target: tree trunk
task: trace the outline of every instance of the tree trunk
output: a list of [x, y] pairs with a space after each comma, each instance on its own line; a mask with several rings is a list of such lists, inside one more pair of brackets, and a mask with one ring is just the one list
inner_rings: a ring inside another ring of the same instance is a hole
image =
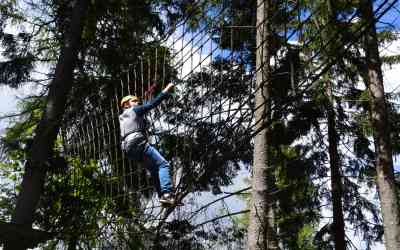
[[327, 106], [328, 131], [329, 155], [331, 175], [331, 192], [332, 198], [333, 220], [333, 228], [332, 232], [334, 236], [334, 242], [336, 250], [345, 250], [345, 233], [344, 226], [345, 228], [343, 213], [342, 201], [343, 191], [341, 177], [340, 164], [340, 160], [337, 147], [338, 143], [337, 141], [338, 137], [335, 124], [335, 116], [334, 105], [332, 95], [332, 86], [329, 81], [327, 88], [327, 95], [329, 99]]
[[[27, 161], [25, 167], [25, 172], [23, 176], [21, 192], [19, 193], [15, 210], [12, 217], [12, 222], [26, 226], [32, 226], [34, 219], [34, 215], [42, 190], [50, 160], [52, 156], [52, 150], [60, 125], [65, 108], [68, 94], [71, 90], [73, 78], [73, 71], [77, 57], [84, 20], [88, 6], [87, 0], [77, 0], [73, 2], [73, 9], [69, 27], [66, 32], [64, 41], [55, 71], [55, 77], [49, 85], [49, 90], [43, 115], [38, 125], [35, 130], [33, 142], [27, 157]], [[14, 245], [9, 245], [4, 249], [24, 249]]]
[[366, 65], [367, 69], [365, 81], [369, 93], [370, 103], [370, 118], [374, 133], [376, 160], [377, 182], [378, 189], [383, 220], [385, 244], [387, 250], [396, 250], [400, 249], [400, 211], [395, 183], [391, 145], [390, 134], [390, 129], [388, 123], [388, 115], [387, 106], [384, 93], [383, 79], [379, 54], [377, 37], [373, 13], [373, 6], [371, 0], [364, 0], [360, 2], [360, 10], [364, 24], [369, 24], [366, 31], [364, 43], [364, 48], [366, 56]]
[[[338, 150], [338, 134], [336, 128], [336, 118], [334, 104], [333, 94], [332, 90], [333, 86], [332, 82], [328, 79], [326, 88], [326, 92], [328, 100], [327, 105], [328, 137], [328, 144], [331, 178], [331, 189], [332, 201], [333, 221], [332, 232], [334, 239], [335, 250], [346, 250], [345, 231], [345, 226], [343, 212], [343, 203], [342, 205], [343, 189], [342, 178], [340, 168], [341, 165]], [[332, 39], [332, 34], [335, 34], [339, 26], [337, 23], [337, 9], [334, 1], [330, 0], [327, 1], [328, 17], [325, 24], [329, 27], [323, 34], [324, 40], [328, 41]], [[332, 57], [336, 52], [336, 44], [327, 45], [328, 53], [327, 57]], [[329, 79], [333, 75], [330, 70], [328, 76]]]
[[[268, 144], [268, 125], [267, 128], [263, 129], [255, 136], [254, 143], [254, 150], [252, 176], [252, 198], [250, 204], [250, 216], [248, 230], [248, 250], [277, 249], [276, 232], [275, 234], [273, 219], [272, 202], [269, 195], [269, 183], [271, 179], [269, 175], [271, 166], [269, 157], [270, 155], [270, 147]], [[270, 124], [271, 110], [271, 105], [269, 85], [271, 82], [271, 73], [270, 64], [271, 52], [269, 48], [271, 33], [270, 14], [271, 4], [271, 0], [257, 0], [257, 33], [256, 68], [258, 71], [256, 73], [255, 115], [255, 123], [256, 121], [255, 131], [259, 131], [266, 124]]]

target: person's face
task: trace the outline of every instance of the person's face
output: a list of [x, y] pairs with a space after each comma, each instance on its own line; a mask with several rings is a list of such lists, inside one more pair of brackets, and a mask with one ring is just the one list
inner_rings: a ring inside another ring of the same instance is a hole
[[130, 100], [124, 103], [124, 108], [129, 108], [139, 105], [139, 101], [134, 99], [130, 99]]

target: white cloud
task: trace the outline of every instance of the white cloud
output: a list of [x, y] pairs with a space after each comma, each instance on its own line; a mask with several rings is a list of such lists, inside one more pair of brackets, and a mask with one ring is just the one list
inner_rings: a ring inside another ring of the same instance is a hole
[[[384, 82], [385, 92], [391, 92], [396, 91], [396, 92], [400, 91], [400, 65], [396, 64], [391, 66], [385, 65], [382, 67], [383, 71]], [[384, 47], [380, 50], [381, 55], [389, 56], [390, 55], [400, 55], [400, 40], [397, 40]]]
[[[174, 63], [178, 69], [178, 76], [180, 79], [184, 79], [188, 77], [191, 72], [199, 72], [201, 68], [206, 66], [210, 64], [211, 60], [211, 56], [212, 50], [216, 48], [216, 46], [210, 38], [210, 34], [205, 31], [201, 31], [198, 33], [192, 33], [188, 32], [183, 35], [182, 28], [180, 28], [167, 40], [166, 45], [174, 50], [175, 54], [173, 60], [174, 58]], [[182, 63], [184, 65], [181, 67]]]

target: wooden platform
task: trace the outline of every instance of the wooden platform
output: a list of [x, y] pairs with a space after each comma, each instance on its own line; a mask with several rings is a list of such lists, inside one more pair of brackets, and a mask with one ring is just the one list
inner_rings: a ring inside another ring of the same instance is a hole
[[32, 248], [36, 247], [39, 243], [43, 243], [55, 237], [55, 235], [44, 231], [33, 229], [29, 226], [23, 226], [13, 223], [0, 222], [0, 242], [4, 244], [5, 243], [18, 244], [15, 246], [26, 248]]

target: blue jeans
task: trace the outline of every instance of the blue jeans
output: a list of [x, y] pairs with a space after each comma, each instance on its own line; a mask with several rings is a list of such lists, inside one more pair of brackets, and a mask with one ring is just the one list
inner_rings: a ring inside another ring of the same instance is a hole
[[159, 196], [164, 193], [169, 193], [173, 191], [173, 189], [170, 174], [170, 165], [165, 159], [158, 151], [156, 148], [147, 143], [146, 143], [143, 149], [136, 147], [133, 144], [126, 152], [129, 159], [136, 160], [143, 160], [152, 177], [155, 187]]

